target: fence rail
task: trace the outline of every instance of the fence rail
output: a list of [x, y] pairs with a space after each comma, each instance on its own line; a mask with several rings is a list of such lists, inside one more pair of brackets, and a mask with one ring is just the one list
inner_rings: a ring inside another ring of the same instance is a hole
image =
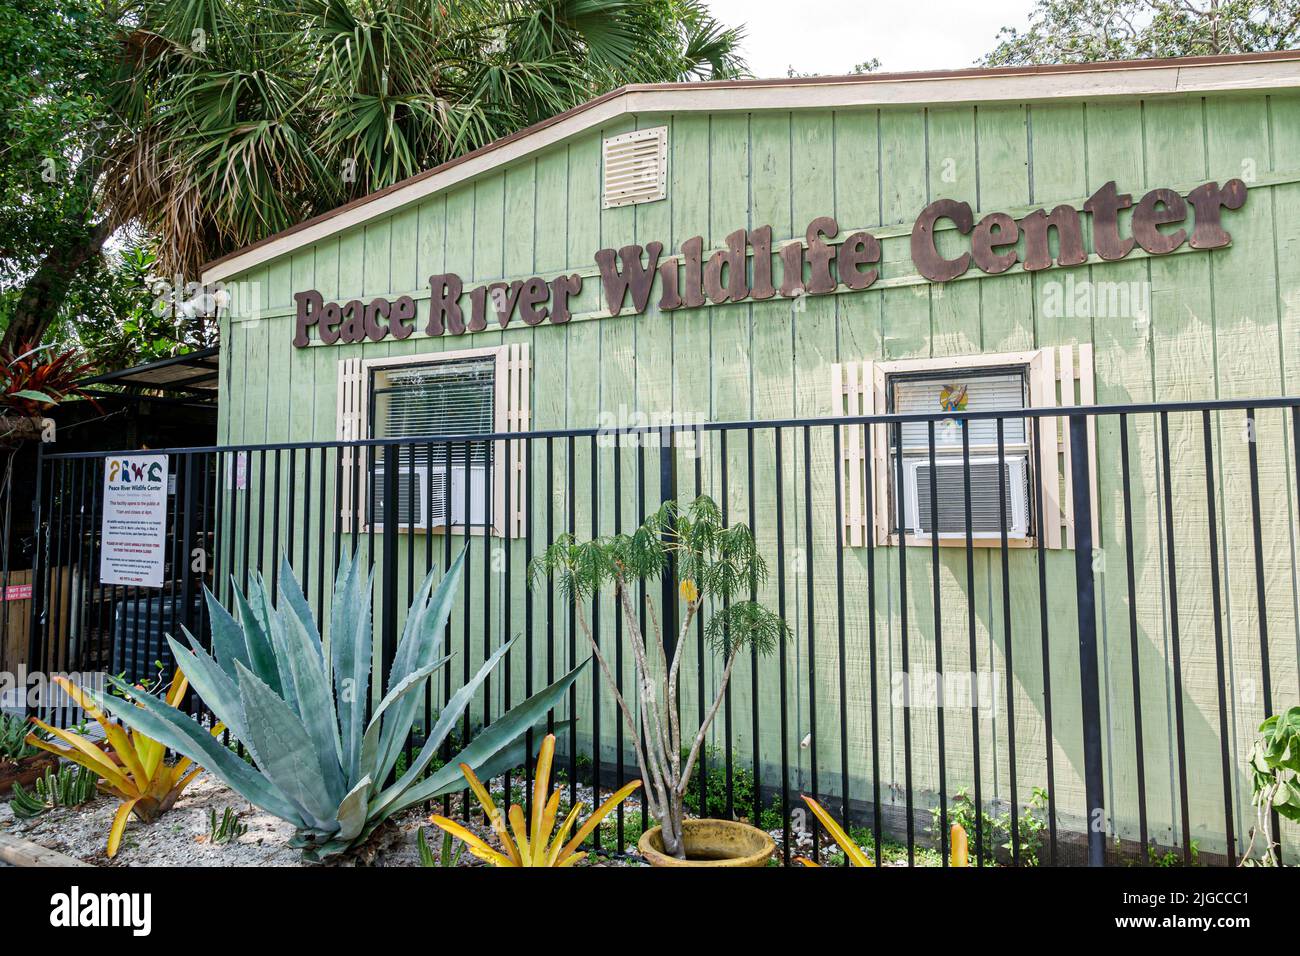
[[[460, 730], [467, 735], [589, 654], [573, 599], [528, 574], [531, 560], [562, 533], [594, 537], [631, 531], [664, 501], [712, 496], [728, 521], [749, 524], [771, 573], [752, 593], [787, 620], [793, 634], [773, 655], [739, 661], [700, 766], [694, 805], [710, 815], [738, 815], [782, 832], [787, 860], [806, 828], [799, 793], [814, 794], [852, 823], [867, 847], [917, 863], [930, 851], [945, 857], [949, 821], [966, 821], [978, 863], [1099, 863], [1172, 852], [1183, 860], [1239, 861], [1256, 819], [1247, 760], [1259, 722], [1300, 699], [1297, 552], [1300, 511], [1300, 398], [702, 424], [166, 449], [170, 471], [164, 587], [145, 590], [99, 582], [105, 453], [42, 454], [36, 499], [39, 561], [32, 580], [30, 670], [125, 673], [137, 679], [168, 658], [163, 637], [185, 627], [206, 642], [205, 586], [226, 603], [259, 572], [274, 591], [285, 556], [328, 635], [333, 570], [345, 548], [373, 569], [377, 676], [387, 674], [410, 595], [467, 547], [464, 580], [446, 637], [459, 660], [428, 695], [426, 720], [505, 639], [519, 638]], [[586, 785], [598, 796], [636, 774], [636, 762], [612, 696], [589, 668], [554, 719], [569, 721], [561, 744], [571, 800]], [[702, 720], [723, 669], [707, 648], [702, 617], [685, 649], [680, 707], [685, 723]], [[607, 593], [586, 607], [591, 634], [626, 687], [635, 676], [623, 620]], [[676, 581], [643, 583], [636, 613], [676, 620]], [[621, 851], [647, 821], [619, 812], [616, 833], [600, 849]], [[1284, 856], [1297, 858], [1297, 831], [1282, 827]], [[66, 702], [49, 716], [64, 723], [77, 718]]]

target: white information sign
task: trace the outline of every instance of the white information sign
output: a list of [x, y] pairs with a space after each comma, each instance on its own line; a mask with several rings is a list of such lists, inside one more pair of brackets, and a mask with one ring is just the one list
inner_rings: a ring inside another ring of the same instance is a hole
[[165, 455], [140, 454], [107, 458], [105, 464], [100, 579], [103, 584], [161, 587], [163, 583], [168, 479], [168, 461]]

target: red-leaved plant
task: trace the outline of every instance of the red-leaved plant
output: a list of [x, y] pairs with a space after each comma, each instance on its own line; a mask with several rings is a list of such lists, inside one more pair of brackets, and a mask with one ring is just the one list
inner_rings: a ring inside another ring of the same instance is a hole
[[40, 429], [28, 426], [32, 421], [54, 406], [70, 398], [88, 398], [94, 405], [94, 400], [78, 383], [94, 370], [94, 365], [82, 361], [80, 354], [72, 349], [46, 356], [44, 349], [24, 345], [15, 353], [0, 349], [0, 419], [12, 419], [0, 425], [0, 438], [34, 438]]

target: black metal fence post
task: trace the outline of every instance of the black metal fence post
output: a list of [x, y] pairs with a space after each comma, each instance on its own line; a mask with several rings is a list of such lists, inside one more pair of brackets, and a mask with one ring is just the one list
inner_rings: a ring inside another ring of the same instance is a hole
[[[382, 533], [383, 538], [382, 581], [381, 587], [382, 615], [381, 688], [387, 688], [391, 669], [397, 646], [397, 600], [398, 520], [398, 446], [386, 445], [383, 449], [384, 473]], [[370, 522], [372, 529], [374, 523], [372, 518]]]
[[[665, 567], [662, 582], [662, 636], [666, 658], [669, 662], [673, 661], [676, 652], [678, 615], [676, 577], [676, 563], [670, 555]], [[660, 433], [660, 503], [671, 501], [675, 503], [677, 498], [677, 478], [676, 457], [673, 446], [673, 431], [665, 427]], [[669, 539], [667, 530], [665, 540]]]
[[[42, 659], [43, 615], [42, 611], [45, 597], [44, 578], [44, 569], [48, 559], [45, 547], [45, 537], [42, 531], [43, 511], [42, 507], [45, 465], [45, 449], [43, 441], [37, 448], [35, 495], [32, 506], [33, 512], [33, 554], [30, 581], [32, 590], [31, 595], [28, 640], [27, 668], [39, 667]], [[31, 697], [24, 693], [26, 714], [30, 717], [35, 713]], [[24, 692], [26, 688], [20, 688], [20, 692]]]
[[1071, 475], [1075, 537], [1075, 559], [1084, 755], [1084, 776], [1087, 819], [1088, 865], [1104, 866], [1104, 801], [1097, 640], [1095, 611], [1092, 518], [1088, 432], [1088, 416], [1073, 413], [1069, 416], [1070, 428]]

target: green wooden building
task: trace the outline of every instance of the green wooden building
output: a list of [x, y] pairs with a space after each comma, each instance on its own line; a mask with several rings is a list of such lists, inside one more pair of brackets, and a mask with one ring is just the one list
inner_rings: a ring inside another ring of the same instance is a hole
[[[285, 548], [317, 569], [329, 563], [335, 531], [381, 567], [394, 556], [378, 543], [380, 452], [345, 445], [313, 457], [289, 443], [600, 428], [571, 441], [498, 443], [457, 462], [435, 449], [410, 452], [400, 484], [401, 564], [440, 566], [449, 533], [476, 550], [470, 585], [451, 627], [468, 664], [532, 621], [531, 675], [520, 644], [508, 679], [493, 682], [490, 713], [543, 679], [550, 647], [556, 674], [582, 648], [563, 599], [526, 589], [524, 563], [550, 530], [610, 533], [658, 495], [659, 446], [645, 452], [649, 478], [638, 502], [638, 426], [1293, 397], [1300, 364], [1300, 52], [1183, 60], [628, 87], [206, 266], [204, 284], [222, 283], [220, 444], [281, 446], [267, 472], [263, 451], [227, 455], [221, 540], [256, 563]], [[728, 750], [777, 797], [784, 762], [789, 791], [842, 795], [869, 820], [877, 790], [891, 831], [901, 832], [909, 777], [918, 834], [940, 797], [979, 785], [985, 803], [1022, 810], [1050, 777], [1062, 839], [1086, 831], [1076, 548], [1093, 546], [1105, 828], [1108, 838], [1225, 853], [1230, 823], [1239, 854], [1255, 818], [1246, 759], [1260, 719], [1300, 699], [1295, 434], [1290, 409], [1098, 416], [1087, 421], [1089, 529], [1078, 528], [1069, 416], [1006, 419], [999, 470], [993, 421], [936, 424], [940, 458], [970, 441], [976, 528], [971, 542], [931, 515], [927, 425], [792, 428], [728, 433], [690, 430], [674, 453], [679, 495], [725, 498], [731, 520], [752, 522], [773, 571], [759, 595], [784, 611], [794, 633], [781, 659], [739, 662], [727, 717], [713, 727], [714, 767]], [[905, 707], [905, 678], [943, 671], [993, 674], [987, 708]], [[590, 671], [576, 693], [578, 751], [610, 767], [616, 759], [617, 713]], [[681, 707], [690, 716], [711, 699], [718, 662], [689, 641]], [[594, 610], [607, 651], [620, 638], [612, 601]], [[950, 469], [939, 484], [941, 514], [964, 494]], [[325, 508], [337, 526], [304, 533]], [[277, 534], [256, 533], [275, 507]]]

